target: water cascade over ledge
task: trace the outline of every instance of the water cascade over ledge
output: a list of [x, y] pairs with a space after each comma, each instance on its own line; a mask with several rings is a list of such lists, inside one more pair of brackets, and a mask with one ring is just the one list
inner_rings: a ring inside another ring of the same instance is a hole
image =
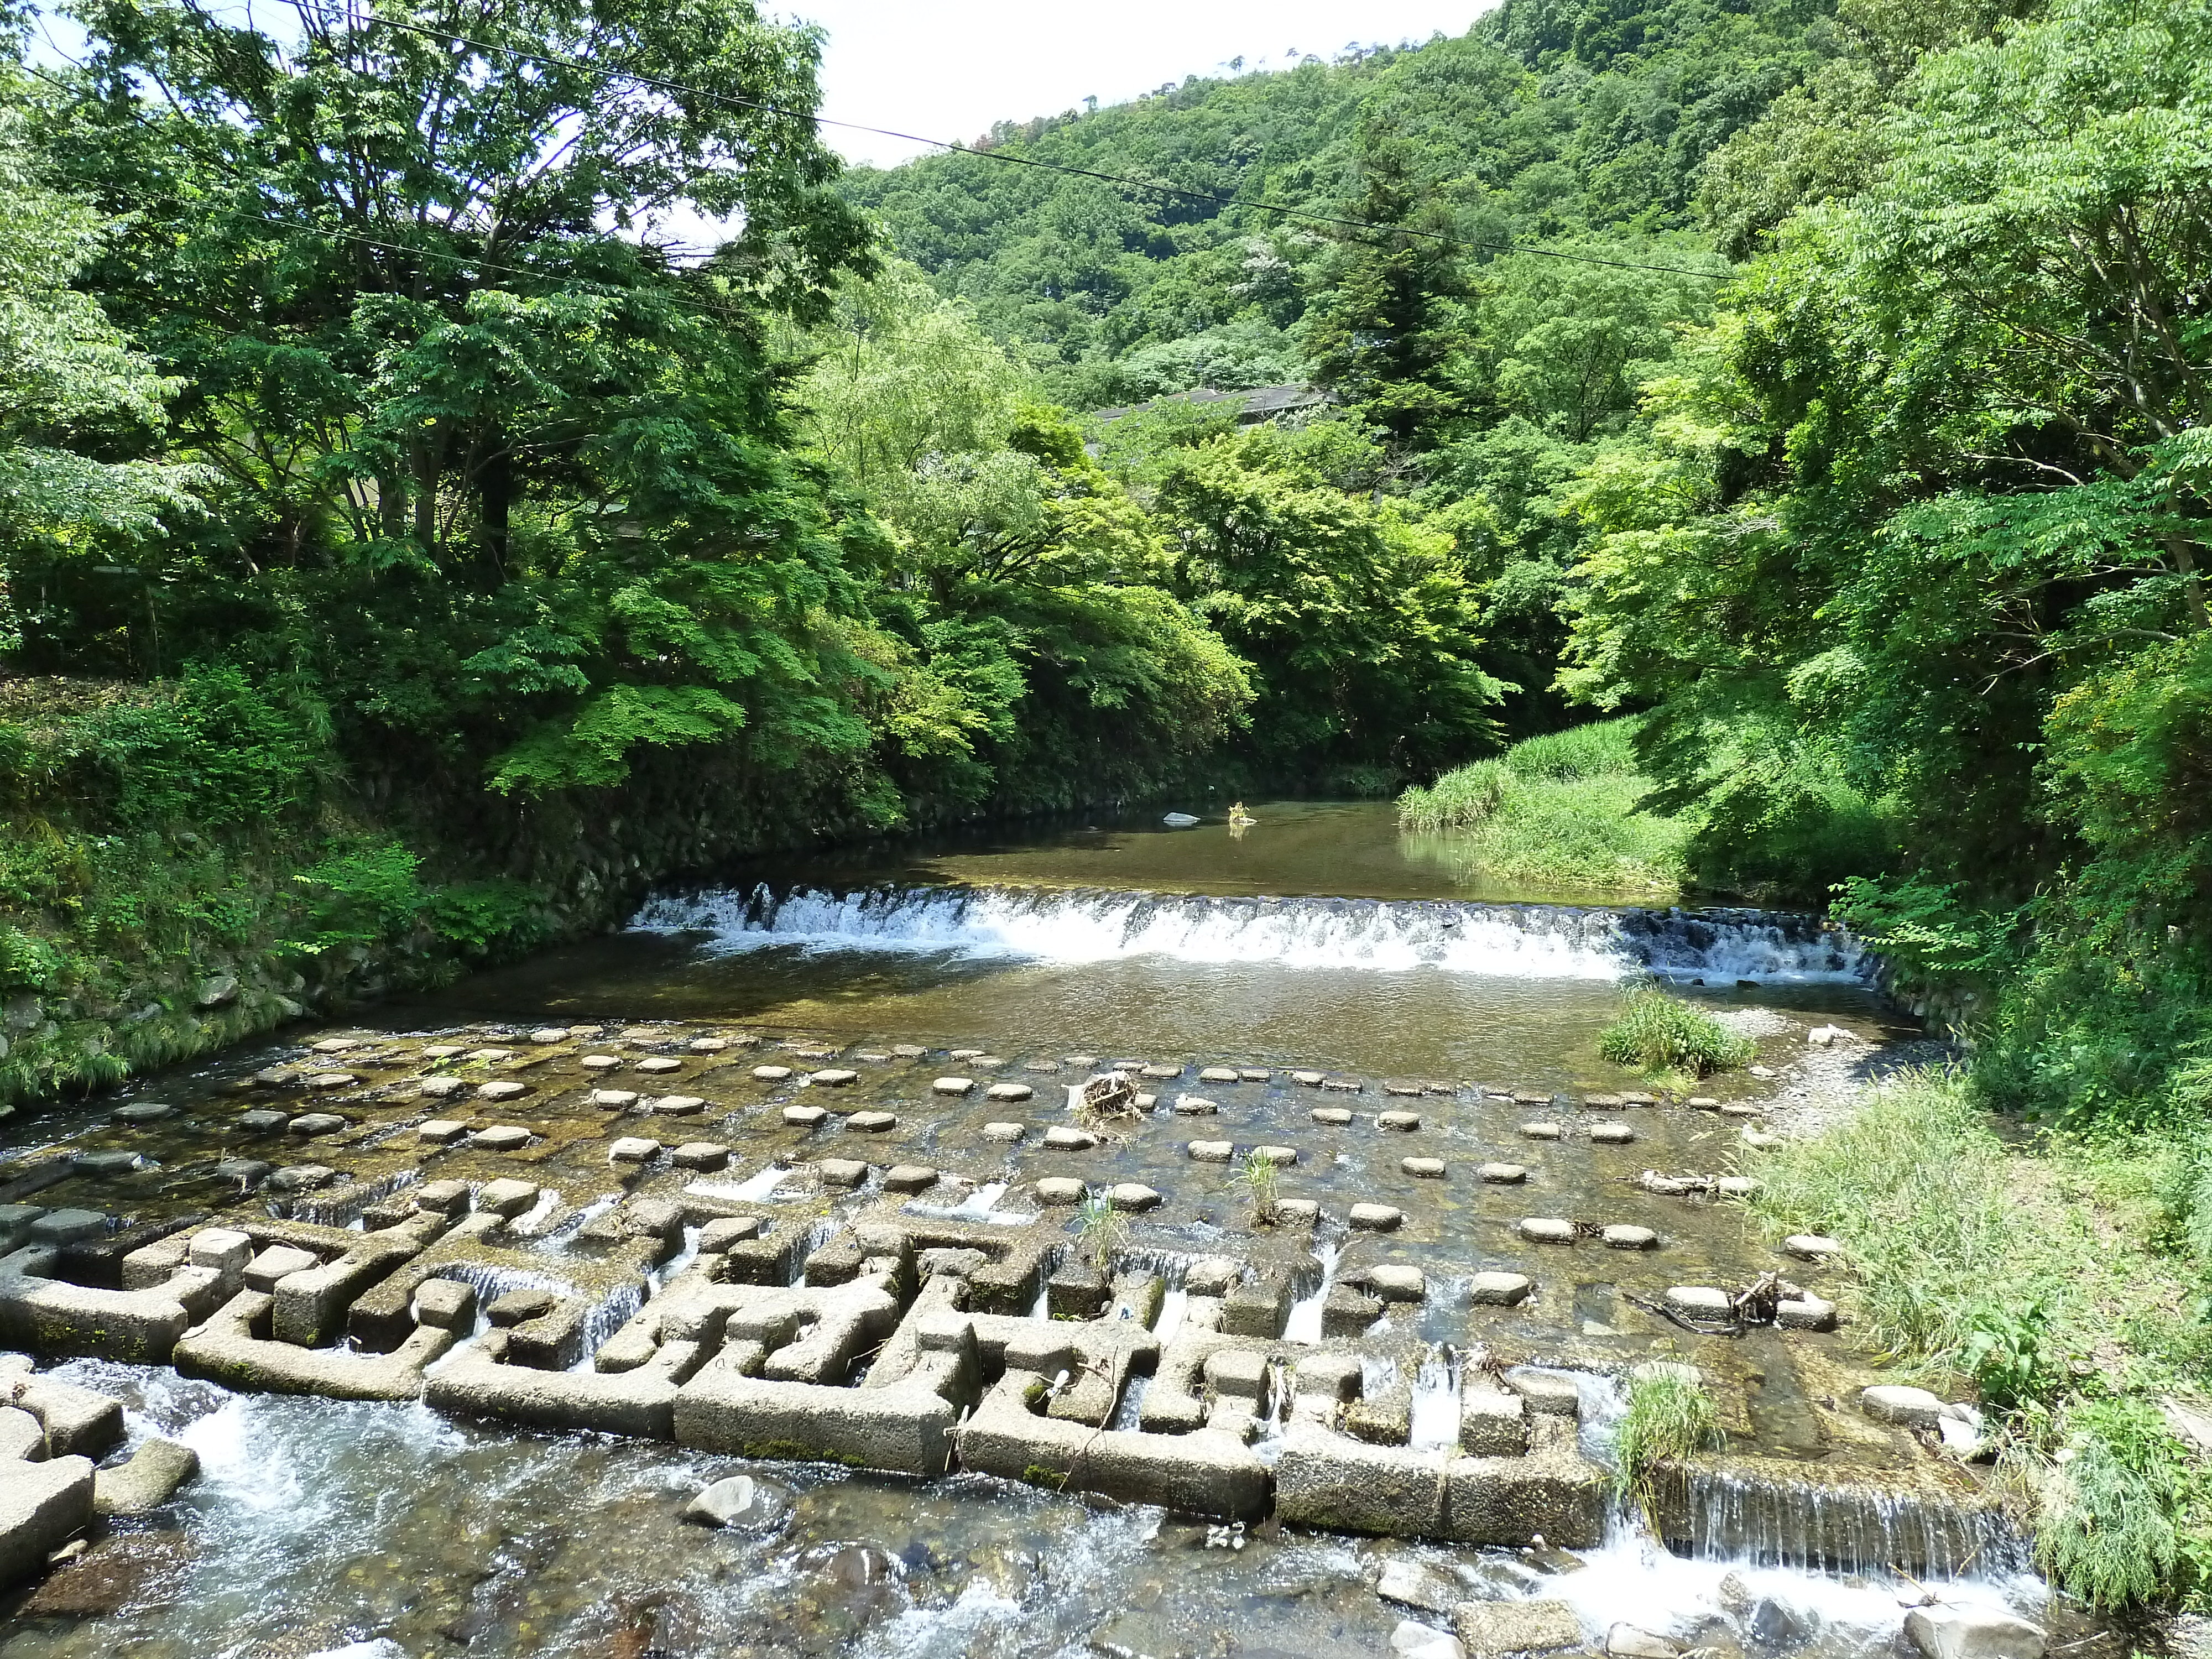
[[763, 884], [652, 898], [632, 921], [637, 931], [702, 933], [725, 953], [781, 946], [813, 951], [933, 951], [1076, 964], [1152, 956], [1184, 962], [1401, 972], [1419, 968], [1528, 979], [1611, 981], [1647, 974], [1673, 980], [1857, 982], [1871, 980], [1875, 963], [1849, 933], [1812, 915], [1744, 908], [1667, 909], [1346, 898], [1188, 896], [1111, 890], [883, 884], [842, 889]]

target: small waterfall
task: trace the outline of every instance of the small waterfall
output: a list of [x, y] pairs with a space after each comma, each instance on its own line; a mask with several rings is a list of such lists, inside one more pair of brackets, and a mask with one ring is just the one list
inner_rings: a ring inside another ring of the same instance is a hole
[[1414, 1451], [1455, 1448], [1459, 1443], [1462, 1426], [1461, 1364], [1458, 1354], [1448, 1345], [1431, 1345], [1419, 1368], [1413, 1388], [1409, 1446]]
[[1772, 1480], [1727, 1473], [1698, 1473], [1689, 1479], [1687, 1545], [1693, 1557], [1741, 1561], [1758, 1565], [1873, 1574], [1899, 1567], [1923, 1577], [1990, 1577], [2029, 1571], [2028, 1543], [1994, 1507], [1961, 1505], [1912, 1492], [1831, 1487], [1816, 1481]]
[[1339, 1239], [1317, 1242], [1312, 1256], [1321, 1267], [1320, 1280], [1310, 1292], [1299, 1297], [1293, 1304], [1285, 1321], [1284, 1340], [1315, 1345], [1323, 1340], [1323, 1307], [1334, 1283], [1342, 1246]]
[[631, 921], [636, 931], [705, 933], [717, 950], [733, 952], [778, 945], [815, 950], [915, 951], [1081, 964], [1152, 955], [1192, 963], [1401, 971], [1424, 967], [1476, 975], [1609, 981], [1644, 974], [1681, 979], [1860, 981], [1874, 967], [1852, 936], [1814, 916], [1736, 908], [1692, 911], [1394, 900], [1184, 896], [1113, 890], [883, 884], [848, 890], [763, 885], [652, 899]]
[[290, 1202], [290, 1218], [314, 1224], [337, 1227], [349, 1226], [360, 1222], [366, 1209], [420, 1180], [419, 1171], [409, 1168], [369, 1182], [352, 1182], [320, 1192], [304, 1194]]

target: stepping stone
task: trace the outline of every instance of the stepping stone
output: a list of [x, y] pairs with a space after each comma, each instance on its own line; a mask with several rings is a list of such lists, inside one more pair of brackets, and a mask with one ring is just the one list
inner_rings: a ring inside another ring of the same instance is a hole
[[649, 1138], [631, 1136], [617, 1139], [610, 1147], [609, 1157], [611, 1162], [636, 1164], [649, 1161], [661, 1150], [661, 1143]]
[[896, 1058], [910, 1060], [924, 1057], [927, 1051], [920, 1046], [907, 1044], [893, 1045], [890, 1054]]
[[694, 1115], [702, 1111], [708, 1103], [702, 1097], [676, 1095], [660, 1097], [653, 1102], [651, 1108], [653, 1115], [666, 1116]]
[[108, 1218], [104, 1212], [92, 1209], [71, 1207], [49, 1211], [32, 1223], [28, 1237], [31, 1243], [46, 1245], [65, 1245], [106, 1234], [108, 1229]]
[[1655, 1248], [1658, 1242], [1658, 1237], [1654, 1230], [1644, 1226], [1628, 1224], [1616, 1224], [1605, 1226], [1601, 1237], [1603, 1243], [1611, 1248], [1621, 1249], [1643, 1250]]
[[1712, 1322], [1730, 1320], [1735, 1316], [1734, 1297], [1727, 1291], [1713, 1287], [1696, 1286], [1673, 1286], [1665, 1292], [1664, 1301], [1672, 1310], [1688, 1317]]
[[1420, 1097], [1425, 1091], [1424, 1085], [1419, 1083], [1402, 1080], [1386, 1080], [1383, 1085], [1385, 1095], [1395, 1097]]
[[1185, 1068], [1180, 1065], [1147, 1064], [1141, 1067], [1140, 1073], [1144, 1077], [1154, 1079], [1171, 1079], [1182, 1077]]
[[329, 1091], [356, 1086], [359, 1079], [353, 1074], [342, 1073], [325, 1073], [313, 1075], [307, 1079], [307, 1085], [311, 1091]]
[[842, 1067], [824, 1069], [814, 1072], [809, 1080], [813, 1085], [840, 1087], [848, 1085], [857, 1080], [859, 1074], [857, 1071]]
[[1367, 1287], [1370, 1292], [1385, 1302], [1417, 1303], [1425, 1298], [1425, 1279], [1421, 1268], [1407, 1265], [1386, 1264], [1369, 1268], [1364, 1274]]
[[1512, 1092], [1511, 1098], [1516, 1104], [1551, 1104], [1554, 1097], [1549, 1092], [1532, 1090], [1517, 1090]]
[[981, 1048], [966, 1048], [949, 1050], [948, 1056], [957, 1060], [966, 1061], [978, 1059], [988, 1052]]
[[558, 1299], [552, 1291], [541, 1288], [526, 1288], [511, 1291], [492, 1300], [483, 1310], [489, 1322], [498, 1328], [510, 1328], [541, 1317], [553, 1311]]
[[1395, 1231], [1404, 1220], [1403, 1212], [1389, 1206], [1364, 1202], [1352, 1205], [1348, 1213], [1349, 1224], [1355, 1230], [1382, 1231]]
[[1269, 1069], [1255, 1067], [1238, 1067], [1237, 1071], [1239, 1080], [1246, 1082], [1263, 1082], [1272, 1080], [1272, 1073]]
[[1136, 1182], [1121, 1182], [1110, 1187], [1106, 1194], [1109, 1204], [1115, 1210], [1129, 1212], [1144, 1212], [1157, 1206], [1162, 1202], [1161, 1194], [1153, 1188]]
[[1320, 1209], [1319, 1201], [1310, 1200], [1281, 1200], [1277, 1202], [1275, 1218], [1278, 1226], [1311, 1226], [1318, 1222]]
[[424, 1048], [421, 1052], [421, 1058], [433, 1061], [441, 1061], [461, 1056], [465, 1051], [461, 1047], [455, 1045], [437, 1045]]
[[1625, 1123], [1604, 1122], [1591, 1125], [1588, 1132], [1593, 1143], [1615, 1145], [1632, 1143], [1636, 1138], [1634, 1128]]
[[1407, 1111], [1388, 1111], [1377, 1115], [1376, 1121], [1378, 1128], [1385, 1131], [1400, 1132], [1412, 1132], [1419, 1128], [1421, 1121], [1418, 1114]]
[[606, 1071], [619, 1068], [623, 1062], [618, 1056], [600, 1054], [584, 1056], [580, 1062], [581, 1067], [592, 1071]]
[[1447, 1172], [1444, 1160], [1432, 1158], [1407, 1158], [1401, 1160], [1401, 1170], [1409, 1176], [1426, 1179], [1442, 1179]]
[[1201, 1083], [1219, 1084], [1233, 1084], [1240, 1081], [1240, 1073], [1237, 1068], [1222, 1066], [1210, 1066], [1200, 1069], [1197, 1078]]
[[1720, 1195], [1735, 1198], [1748, 1198], [1756, 1193], [1760, 1184], [1757, 1179], [1745, 1176], [1726, 1176], [1719, 1179], [1715, 1185]]
[[1596, 1093], [1583, 1096], [1583, 1104], [1587, 1108], [1600, 1109], [1616, 1109], [1625, 1103], [1618, 1093]]
[[884, 1186], [891, 1191], [905, 1193], [921, 1192], [936, 1184], [939, 1173], [933, 1167], [916, 1164], [900, 1164], [889, 1169], [884, 1177]]
[[1040, 1073], [1056, 1074], [1061, 1070], [1060, 1062], [1050, 1060], [1041, 1060], [1026, 1062], [1024, 1069]]
[[1528, 1171], [1524, 1166], [1503, 1162], [1490, 1162], [1480, 1165], [1477, 1171], [1479, 1178], [1485, 1182], [1498, 1184], [1517, 1184], [1527, 1180]]
[[73, 1167], [77, 1173], [95, 1177], [106, 1177], [126, 1174], [140, 1167], [145, 1161], [140, 1153], [118, 1150], [79, 1153], [75, 1157]]
[[871, 1064], [886, 1063], [891, 1057], [888, 1052], [874, 1050], [860, 1050], [855, 1052], [852, 1057], [856, 1061]]
[[544, 1028], [531, 1032], [529, 1040], [534, 1044], [546, 1046], [560, 1043], [568, 1040], [568, 1033], [566, 1027], [559, 1028]]
[[526, 1146], [532, 1138], [532, 1131], [526, 1127], [516, 1125], [495, 1125], [477, 1132], [470, 1136], [470, 1145], [477, 1149], [500, 1152], [518, 1151]]
[[1233, 1158], [1234, 1149], [1233, 1143], [1227, 1141], [1192, 1140], [1188, 1145], [1187, 1150], [1190, 1158], [1197, 1161], [1226, 1163]]
[[700, 1141], [680, 1145], [671, 1153], [672, 1160], [678, 1167], [705, 1170], [720, 1170], [728, 1163], [731, 1149], [720, 1144]]
[[760, 1218], [749, 1217], [718, 1218], [708, 1222], [702, 1230], [698, 1242], [698, 1252], [702, 1255], [724, 1254], [736, 1243], [758, 1237], [763, 1228]]
[[1782, 1250], [1795, 1257], [1811, 1261], [1823, 1261], [1844, 1255], [1844, 1248], [1838, 1241], [1825, 1236], [1800, 1234], [1785, 1237], [1782, 1242]]
[[1745, 1119], [1762, 1117], [1765, 1115], [1766, 1108], [1760, 1104], [1751, 1103], [1730, 1103], [1721, 1106], [1717, 1109], [1723, 1116]]
[[1357, 1079], [1326, 1079], [1322, 1085], [1325, 1091], [1358, 1093], [1364, 1091], [1364, 1085]]
[[1002, 1102], [1018, 1102], [1033, 1098], [1034, 1091], [1030, 1085], [1012, 1082], [1003, 1082], [992, 1085], [986, 1092], [989, 1100]]
[[1020, 1141], [1025, 1133], [1025, 1127], [1023, 1123], [1006, 1121], [992, 1121], [983, 1125], [981, 1131], [981, 1138], [988, 1141], [1010, 1143]]
[[278, 1282], [293, 1273], [320, 1266], [319, 1258], [310, 1251], [293, 1246], [272, 1243], [251, 1258], [245, 1269], [244, 1281], [246, 1290], [272, 1294]]
[[1770, 1149], [1782, 1146], [1784, 1139], [1781, 1135], [1759, 1131], [1747, 1127], [1742, 1133], [1741, 1139], [1746, 1146], [1753, 1149]]
[[1052, 1126], [1046, 1130], [1043, 1139], [1045, 1147], [1055, 1150], [1090, 1150], [1098, 1144], [1097, 1136], [1089, 1131], [1066, 1126]]
[[1572, 1246], [1576, 1240], [1576, 1230], [1572, 1221], [1559, 1218], [1531, 1218], [1523, 1219], [1518, 1224], [1517, 1230], [1520, 1236], [1532, 1242]]
[[1133, 1097], [1133, 1104], [1137, 1110], [1142, 1112], [1151, 1112], [1158, 1105], [1158, 1095], [1146, 1093], [1137, 1093]]
[[762, 1065], [752, 1068], [751, 1074], [754, 1079], [760, 1081], [772, 1083], [787, 1080], [793, 1075], [792, 1068], [775, 1065]]
[[414, 1207], [418, 1212], [456, 1215], [468, 1212], [473, 1191], [466, 1181], [453, 1179], [441, 1179], [423, 1183], [411, 1189]]
[[323, 1113], [312, 1113], [292, 1118], [287, 1126], [289, 1133], [306, 1137], [314, 1137], [337, 1133], [349, 1127], [347, 1120], [335, 1114]]
[[135, 1123], [155, 1121], [173, 1115], [179, 1109], [173, 1104], [141, 1102], [122, 1106], [115, 1110], [112, 1116], [118, 1122]]
[[1299, 1154], [1296, 1148], [1284, 1146], [1262, 1146], [1254, 1148], [1255, 1156], [1264, 1156], [1278, 1169], [1293, 1167], [1298, 1163]]
[[1091, 1054], [1069, 1054], [1062, 1057], [1062, 1063], [1073, 1068], [1088, 1070], [1096, 1067], [1098, 1063], [1097, 1056]]
[[420, 1125], [416, 1132], [420, 1141], [438, 1145], [448, 1145], [461, 1139], [468, 1133], [466, 1122], [456, 1120], [433, 1120]]
[[279, 1110], [263, 1109], [242, 1113], [236, 1121], [236, 1127], [246, 1133], [271, 1133], [282, 1128], [289, 1121], [290, 1115]]
[[618, 1090], [600, 1090], [592, 1091], [589, 1098], [592, 1104], [602, 1109], [611, 1110], [623, 1110], [637, 1106], [641, 1097], [635, 1091]]
[[279, 1168], [271, 1174], [267, 1183], [271, 1189], [281, 1193], [313, 1190], [328, 1184], [337, 1178], [337, 1171], [328, 1166], [310, 1164]]
[[866, 1180], [869, 1166], [866, 1163], [857, 1160], [830, 1158], [821, 1160], [816, 1166], [818, 1176], [825, 1185], [846, 1188], [857, 1188]]
[[1689, 1097], [1686, 1103], [1690, 1109], [1703, 1110], [1714, 1110], [1718, 1109], [1720, 1103], [1717, 1098], [1706, 1096], [1693, 1096]]
[[249, 1188], [258, 1184], [270, 1174], [273, 1166], [263, 1161], [245, 1158], [222, 1160], [215, 1166], [214, 1173], [219, 1179], [238, 1182], [243, 1188]]
[[1046, 1205], [1059, 1206], [1080, 1204], [1087, 1195], [1087, 1188], [1082, 1181], [1066, 1177], [1044, 1177], [1036, 1182], [1035, 1189], [1038, 1200]]
[[641, 1073], [658, 1075], [675, 1073], [682, 1068], [683, 1061], [672, 1057], [658, 1056], [639, 1060], [637, 1069]]
[[1838, 1310], [1836, 1303], [1808, 1294], [1802, 1297], [1781, 1301], [1777, 1307], [1776, 1323], [1782, 1329], [1822, 1331], [1833, 1330], [1838, 1322]]
[[465, 1057], [471, 1062], [489, 1064], [502, 1062], [514, 1058], [513, 1051], [501, 1048], [483, 1048], [468, 1053]]
[[467, 1087], [464, 1079], [452, 1075], [434, 1075], [422, 1079], [416, 1087], [419, 1097], [430, 1099], [447, 1099], [460, 1093]]
[[1862, 1391], [1861, 1401], [1863, 1413], [1872, 1419], [1915, 1428], [1934, 1429], [1939, 1425], [1943, 1402], [1938, 1396], [1923, 1389], [1895, 1384], [1869, 1386]]
[[971, 1092], [976, 1085], [972, 1079], [957, 1076], [947, 1076], [936, 1079], [932, 1085], [933, 1093], [953, 1097], [964, 1096]]
[[1321, 1087], [1325, 1081], [1325, 1075], [1318, 1072], [1302, 1070], [1291, 1073], [1293, 1082], [1302, 1086], [1312, 1088]]
[[896, 1127], [899, 1121], [896, 1115], [885, 1111], [868, 1110], [853, 1114], [846, 1119], [847, 1127], [854, 1131], [871, 1133], [885, 1132]]
[[811, 1105], [795, 1104], [784, 1107], [781, 1119], [787, 1126], [810, 1129], [820, 1124], [829, 1115], [825, 1108]]
[[359, 1041], [345, 1038], [332, 1038], [321, 1041], [311, 1045], [310, 1052], [322, 1054], [341, 1054], [360, 1046]]
[[1210, 1099], [1187, 1094], [1180, 1094], [1173, 1103], [1172, 1109], [1175, 1114], [1185, 1115], [1216, 1115], [1218, 1110], [1218, 1104]]
[[501, 1102], [519, 1098], [528, 1091], [528, 1085], [521, 1082], [511, 1080], [501, 1080], [484, 1083], [478, 1087], [477, 1093], [479, 1098], [490, 1102]]
[[1352, 1120], [1352, 1115], [1349, 1109], [1340, 1108], [1323, 1107], [1313, 1109], [1310, 1113], [1311, 1120], [1316, 1122], [1334, 1127], [1349, 1126]]
[[1688, 1195], [1698, 1184], [1693, 1179], [1667, 1176], [1655, 1170], [1647, 1170], [1638, 1177], [1638, 1184], [1641, 1188], [1656, 1195], [1675, 1197]]
[[1424, 1093], [1430, 1096], [1455, 1097], [1460, 1091], [1460, 1085], [1449, 1080], [1433, 1080], [1424, 1084]]
[[1520, 1133], [1526, 1138], [1556, 1141], [1562, 1138], [1561, 1126], [1557, 1122], [1527, 1122], [1520, 1125]]
[[1471, 1300], [1477, 1305], [1514, 1306], [1525, 1300], [1534, 1291], [1533, 1281], [1525, 1275], [1504, 1271], [1492, 1271], [1476, 1273], [1470, 1280]]
[[1659, 1103], [1657, 1097], [1649, 1092], [1633, 1091], [1623, 1091], [1621, 1095], [1622, 1104], [1630, 1107], [1655, 1107]]
[[472, 1285], [455, 1279], [431, 1279], [418, 1285], [412, 1301], [418, 1326], [465, 1333], [472, 1326], [477, 1291]]
[[726, 1039], [708, 1036], [694, 1039], [686, 1045], [690, 1053], [712, 1054], [722, 1052], [730, 1046]]
[[787, 1045], [790, 1051], [801, 1059], [812, 1062], [836, 1059], [840, 1052], [836, 1048], [817, 1045], [799, 1044]]

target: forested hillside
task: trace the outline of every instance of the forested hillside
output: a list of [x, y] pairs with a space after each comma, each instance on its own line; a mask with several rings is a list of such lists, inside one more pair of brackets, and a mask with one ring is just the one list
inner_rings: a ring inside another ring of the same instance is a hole
[[[0, 417], [0, 743], [10, 809], [0, 865], [6, 1090], [30, 1093], [199, 1048], [316, 997], [361, 994], [606, 921], [659, 875], [766, 845], [1153, 793], [1176, 783], [1378, 793], [1423, 784], [1529, 734], [1626, 712], [1690, 882], [1705, 892], [1841, 906], [1980, 1042], [1979, 1087], [2041, 1112], [2140, 1118], [2198, 1110], [2208, 972], [2204, 605], [2210, 21], [2204, 3], [1509, 2], [1458, 38], [1162, 91], [1132, 105], [998, 128], [987, 146], [886, 172], [842, 171], [811, 129], [817, 41], [733, 0], [639, 11], [559, 0], [353, 8], [298, 0], [268, 29], [175, 0], [81, 0], [82, 62], [32, 61], [21, 33], [0, 126], [0, 275], [13, 393]], [[1313, 380], [1334, 407], [1272, 425], [1174, 401], [1109, 423], [1092, 411], [1182, 389]], [[654, 228], [684, 204], [742, 229], [702, 257]]]

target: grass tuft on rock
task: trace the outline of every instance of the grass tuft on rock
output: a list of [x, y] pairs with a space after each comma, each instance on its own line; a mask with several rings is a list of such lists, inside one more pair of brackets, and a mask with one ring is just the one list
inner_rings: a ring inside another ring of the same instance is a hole
[[1630, 992], [1620, 1017], [1601, 1036], [1598, 1047], [1603, 1058], [1616, 1064], [1655, 1071], [1681, 1072], [1695, 1078], [1748, 1064], [1756, 1054], [1756, 1044], [1751, 1039], [1729, 1031], [1711, 1014], [1649, 986]]
[[1627, 1407], [1614, 1438], [1616, 1488], [1624, 1498], [1632, 1497], [1649, 1513], [1653, 1506], [1653, 1481], [1662, 1465], [1680, 1466], [1698, 1452], [1718, 1449], [1722, 1442], [1715, 1407], [1703, 1388], [1690, 1377], [1662, 1371], [1632, 1382]]

